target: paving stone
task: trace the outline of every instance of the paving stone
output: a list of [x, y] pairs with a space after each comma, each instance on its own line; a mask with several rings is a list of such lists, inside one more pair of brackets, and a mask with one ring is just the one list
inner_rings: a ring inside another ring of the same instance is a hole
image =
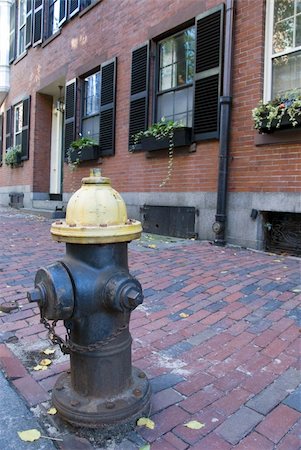
[[187, 340], [190, 343], [194, 346], [200, 345], [202, 343], [206, 341], [217, 334], [217, 331], [213, 329], [209, 329], [208, 327], [208, 329], [194, 336]]
[[236, 446], [235, 445], [235, 450], [273, 450], [274, 448], [274, 444], [269, 440], [265, 437], [261, 435], [256, 432], [253, 432], [250, 434], [245, 438]]
[[171, 374], [167, 374], [161, 375], [150, 380], [153, 394], [154, 393], [164, 390], [173, 386], [179, 383], [185, 379], [181, 376], [176, 374], [169, 373]]
[[202, 439], [197, 443], [194, 445], [189, 447], [189, 449], [194, 450], [228, 450], [232, 449], [232, 446], [227, 442], [223, 439], [215, 434], [216, 433], [211, 433], [211, 434], [207, 436]]
[[297, 420], [301, 418], [301, 414], [295, 410], [290, 408], [285, 405], [280, 405], [266, 416], [262, 422], [257, 426], [256, 430], [261, 434], [265, 436], [269, 439], [276, 444], [280, 441], [290, 428], [293, 427]]
[[184, 352], [186, 352], [190, 350], [193, 346], [192, 344], [186, 341], [182, 341], [172, 346], [167, 349], [163, 350], [160, 352], [163, 356], [172, 357], [178, 357]]
[[181, 402], [186, 397], [184, 397], [178, 392], [171, 388], [167, 388], [169, 389], [162, 390], [153, 395], [151, 400], [152, 404], [152, 413], [155, 413], [174, 404]]
[[247, 406], [262, 414], [266, 414], [270, 411], [288, 396], [290, 390], [295, 389], [298, 384], [299, 384], [300, 380], [299, 374], [297, 370], [293, 368], [290, 368], [269, 386], [247, 402]]
[[251, 409], [243, 406], [234, 414], [230, 417], [221, 425], [216, 429], [216, 433], [221, 436], [232, 445], [236, 444], [248, 434], [264, 417]]
[[34, 406], [42, 402], [49, 400], [49, 396], [47, 392], [29, 375], [26, 376], [15, 380], [14, 379], [13, 383], [17, 389], [30, 406]]
[[297, 389], [286, 398], [282, 403], [296, 410], [297, 411], [301, 412], [301, 384]]

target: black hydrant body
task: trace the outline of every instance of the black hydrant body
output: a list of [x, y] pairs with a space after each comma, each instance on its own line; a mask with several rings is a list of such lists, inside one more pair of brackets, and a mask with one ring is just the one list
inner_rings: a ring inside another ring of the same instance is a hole
[[[91, 219], [89, 225], [83, 224], [82, 209], [77, 207], [82, 204], [82, 195], [81, 188], [74, 196], [78, 199], [75, 213], [70, 199], [67, 209], [66, 224], [58, 220], [52, 227], [52, 234], [56, 240], [66, 241], [66, 256], [61, 260], [47, 267], [38, 270], [35, 280], [35, 289], [28, 294], [29, 301], [38, 301], [43, 322], [49, 325], [47, 320], [57, 321], [64, 320], [68, 338], [63, 346], [70, 355], [70, 371], [60, 376], [55, 385], [52, 398], [55, 407], [63, 418], [74, 425], [92, 427], [129, 422], [148, 413], [150, 401], [150, 389], [146, 374], [131, 365], [131, 346], [132, 340], [129, 330], [130, 312], [142, 303], [143, 295], [140, 283], [128, 271], [128, 241], [141, 234], [139, 222], [129, 220], [123, 215], [114, 213], [105, 218], [110, 223], [95, 225], [95, 218]], [[83, 187], [86, 183], [93, 195], [93, 184], [97, 190], [105, 188], [120, 202], [120, 195], [110, 187], [109, 180], [98, 175], [83, 179]], [[103, 207], [104, 201], [93, 205], [93, 208]], [[68, 215], [68, 209], [71, 203], [72, 212]], [[81, 216], [79, 222], [75, 220], [77, 215]], [[101, 214], [97, 214], [96, 222], [100, 219]], [[122, 203], [117, 206], [125, 208]]]

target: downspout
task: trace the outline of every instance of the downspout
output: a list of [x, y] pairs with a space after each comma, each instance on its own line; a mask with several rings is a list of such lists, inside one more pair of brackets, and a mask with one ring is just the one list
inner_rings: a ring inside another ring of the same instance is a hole
[[225, 238], [226, 222], [227, 218], [226, 213], [228, 174], [229, 142], [230, 128], [230, 122], [232, 99], [232, 64], [233, 42], [233, 27], [234, 5], [234, 0], [227, 0], [226, 5], [225, 24], [226, 22], [225, 37], [224, 66], [223, 77], [223, 96], [220, 97], [220, 128], [219, 151], [219, 170], [218, 177], [217, 200], [215, 222], [212, 227], [212, 228], [215, 233], [215, 238], [214, 243], [220, 246], [224, 246], [226, 242]]

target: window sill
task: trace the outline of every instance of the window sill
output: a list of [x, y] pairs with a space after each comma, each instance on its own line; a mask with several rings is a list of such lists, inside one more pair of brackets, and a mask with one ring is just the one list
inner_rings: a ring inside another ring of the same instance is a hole
[[15, 59], [13, 63], [15, 65], [19, 62], [28, 54], [28, 50], [24, 50], [26, 51], [24, 52]]
[[61, 29], [60, 29], [57, 31], [52, 35], [47, 38], [41, 45], [42, 49], [43, 48], [49, 44], [51, 42], [58, 36], [61, 34]]
[[80, 18], [90, 11], [90, 10], [103, 1], [101, 0], [96, 0], [96, 1], [82, 10], [79, 14], [79, 16]]

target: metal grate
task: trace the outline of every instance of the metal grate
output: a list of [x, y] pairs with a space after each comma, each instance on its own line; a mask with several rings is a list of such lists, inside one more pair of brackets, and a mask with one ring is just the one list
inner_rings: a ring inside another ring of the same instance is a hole
[[264, 218], [265, 238], [265, 250], [276, 253], [285, 253], [296, 256], [301, 256], [301, 213], [267, 212], [263, 213]]

